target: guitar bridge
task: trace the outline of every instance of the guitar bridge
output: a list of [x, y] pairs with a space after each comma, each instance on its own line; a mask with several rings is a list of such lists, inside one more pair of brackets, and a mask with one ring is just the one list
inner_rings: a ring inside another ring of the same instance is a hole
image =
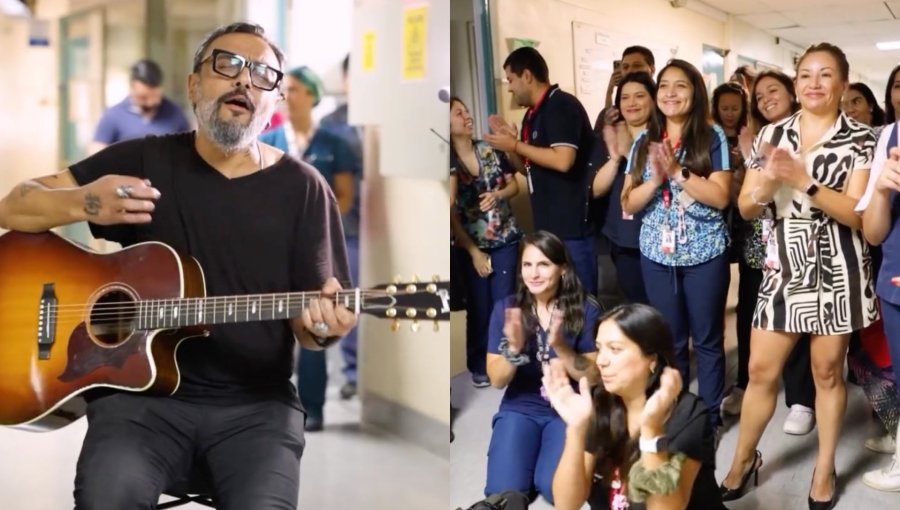
[[50, 350], [54, 342], [56, 325], [56, 313], [52, 313], [57, 309], [57, 298], [55, 294], [55, 288], [53, 282], [44, 284], [39, 306], [39, 316], [37, 336], [37, 342], [39, 350], [39, 359], [46, 360], [50, 358]]

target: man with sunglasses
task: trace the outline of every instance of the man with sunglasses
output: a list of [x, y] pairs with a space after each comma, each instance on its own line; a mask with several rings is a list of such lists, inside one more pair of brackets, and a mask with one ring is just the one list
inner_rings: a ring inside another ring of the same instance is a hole
[[0, 228], [34, 232], [87, 219], [95, 236], [128, 245], [150, 240], [161, 241], [196, 258], [203, 268], [208, 296], [322, 290], [323, 298], [312, 300], [300, 316], [289, 321], [254, 322], [208, 326], [211, 336], [182, 342], [177, 353], [182, 384], [170, 398], [110, 391], [88, 395], [88, 431], [77, 464], [74, 495], [76, 510], [117, 510], [155, 507], [161, 493], [199, 467], [207, 474], [217, 507], [261, 510], [296, 509], [299, 489], [299, 460], [304, 449], [303, 412], [290, 379], [295, 338], [306, 349], [329, 348], [357, 324], [355, 314], [328, 298], [350, 281], [339, 208], [323, 177], [314, 169], [257, 140], [281, 96], [283, 55], [256, 24], [236, 23], [210, 33], [197, 51], [187, 86], [199, 128], [194, 132], [128, 141], [113, 145], [59, 173], [23, 183], [0, 202]]
[[90, 155], [107, 146], [120, 141], [139, 138], [149, 135], [160, 135], [188, 131], [190, 127], [183, 113], [175, 103], [163, 96], [161, 88], [163, 74], [158, 64], [151, 60], [143, 59], [131, 66], [130, 75], [129, 96], [105, 111], [101, 118], [95, 133], [93, 142], [89, 149]]

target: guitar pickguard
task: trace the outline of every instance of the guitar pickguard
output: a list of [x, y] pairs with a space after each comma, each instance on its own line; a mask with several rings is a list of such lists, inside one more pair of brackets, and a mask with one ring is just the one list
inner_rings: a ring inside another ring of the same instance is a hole
[[101, 347], [92, 341], [88, 334], [85, 323], [81, 323], [72, 333], [68, 346], [67, 361], [65, 371], [58, 377], [61, 382], [73, 382], [100, 368], [109, 367], [121, 370], [129, 359], [134, 355], [143, 352], [144, 343], [133, 336], [117, 346]]

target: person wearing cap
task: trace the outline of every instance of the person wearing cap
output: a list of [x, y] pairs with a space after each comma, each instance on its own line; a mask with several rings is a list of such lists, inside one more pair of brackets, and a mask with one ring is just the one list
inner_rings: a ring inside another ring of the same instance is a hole
[[[360, 162], [344, 138], [337, 134], [316, 124], [312, 116], [312, 109], [319, 104], [323, 89], [321, 80], [309, 67], [302, 66], [289, 70], [285, 76], [285, 97], [287, 118], [279, 128], [265, 132], [258, 138], [263, 142], [283, 150], [287, 155], [310, 164], [320, 172], [333, 191], [342, 215], [346, 215], [351, 208], [354, 200], [354, 180], [360, 169]], [[298, 390], [301, 402], [307, 413], [305, 431], [317, 431], [323, 429], [323, 411], [327, 378], [325, 352], [301, 349], [297, 370], [298, 376]]]
[[163, 75], [159, 65], [151, 60], [143, 59], [131, 66], [129, 95], [119, 103], [107, 109], [102, 115], [89, 150], [91, 155], [109, 145], [125, 140], [142, 138], [148, 135], [162, 135], [190, 131], [190, 126], [184, 114], [176, 104], [163, 96], [161, 86]]

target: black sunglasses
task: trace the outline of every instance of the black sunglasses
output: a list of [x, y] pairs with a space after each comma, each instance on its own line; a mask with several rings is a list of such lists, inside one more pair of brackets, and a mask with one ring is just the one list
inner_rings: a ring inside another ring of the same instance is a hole
[[276, 88], [283, 78], [283, 72], [260, 62], [252, 62], [244, 57], [228, 51], [219, 49], [214, 49], [211, 54], [198, 63], [197, 69], [208, 60], [212, 59], [212, 68], [214, 72], [228, 78], [236, 78], [246, 67], [250, 69], [250, 80], [252, 85], [260, 90], [270, 91]]

